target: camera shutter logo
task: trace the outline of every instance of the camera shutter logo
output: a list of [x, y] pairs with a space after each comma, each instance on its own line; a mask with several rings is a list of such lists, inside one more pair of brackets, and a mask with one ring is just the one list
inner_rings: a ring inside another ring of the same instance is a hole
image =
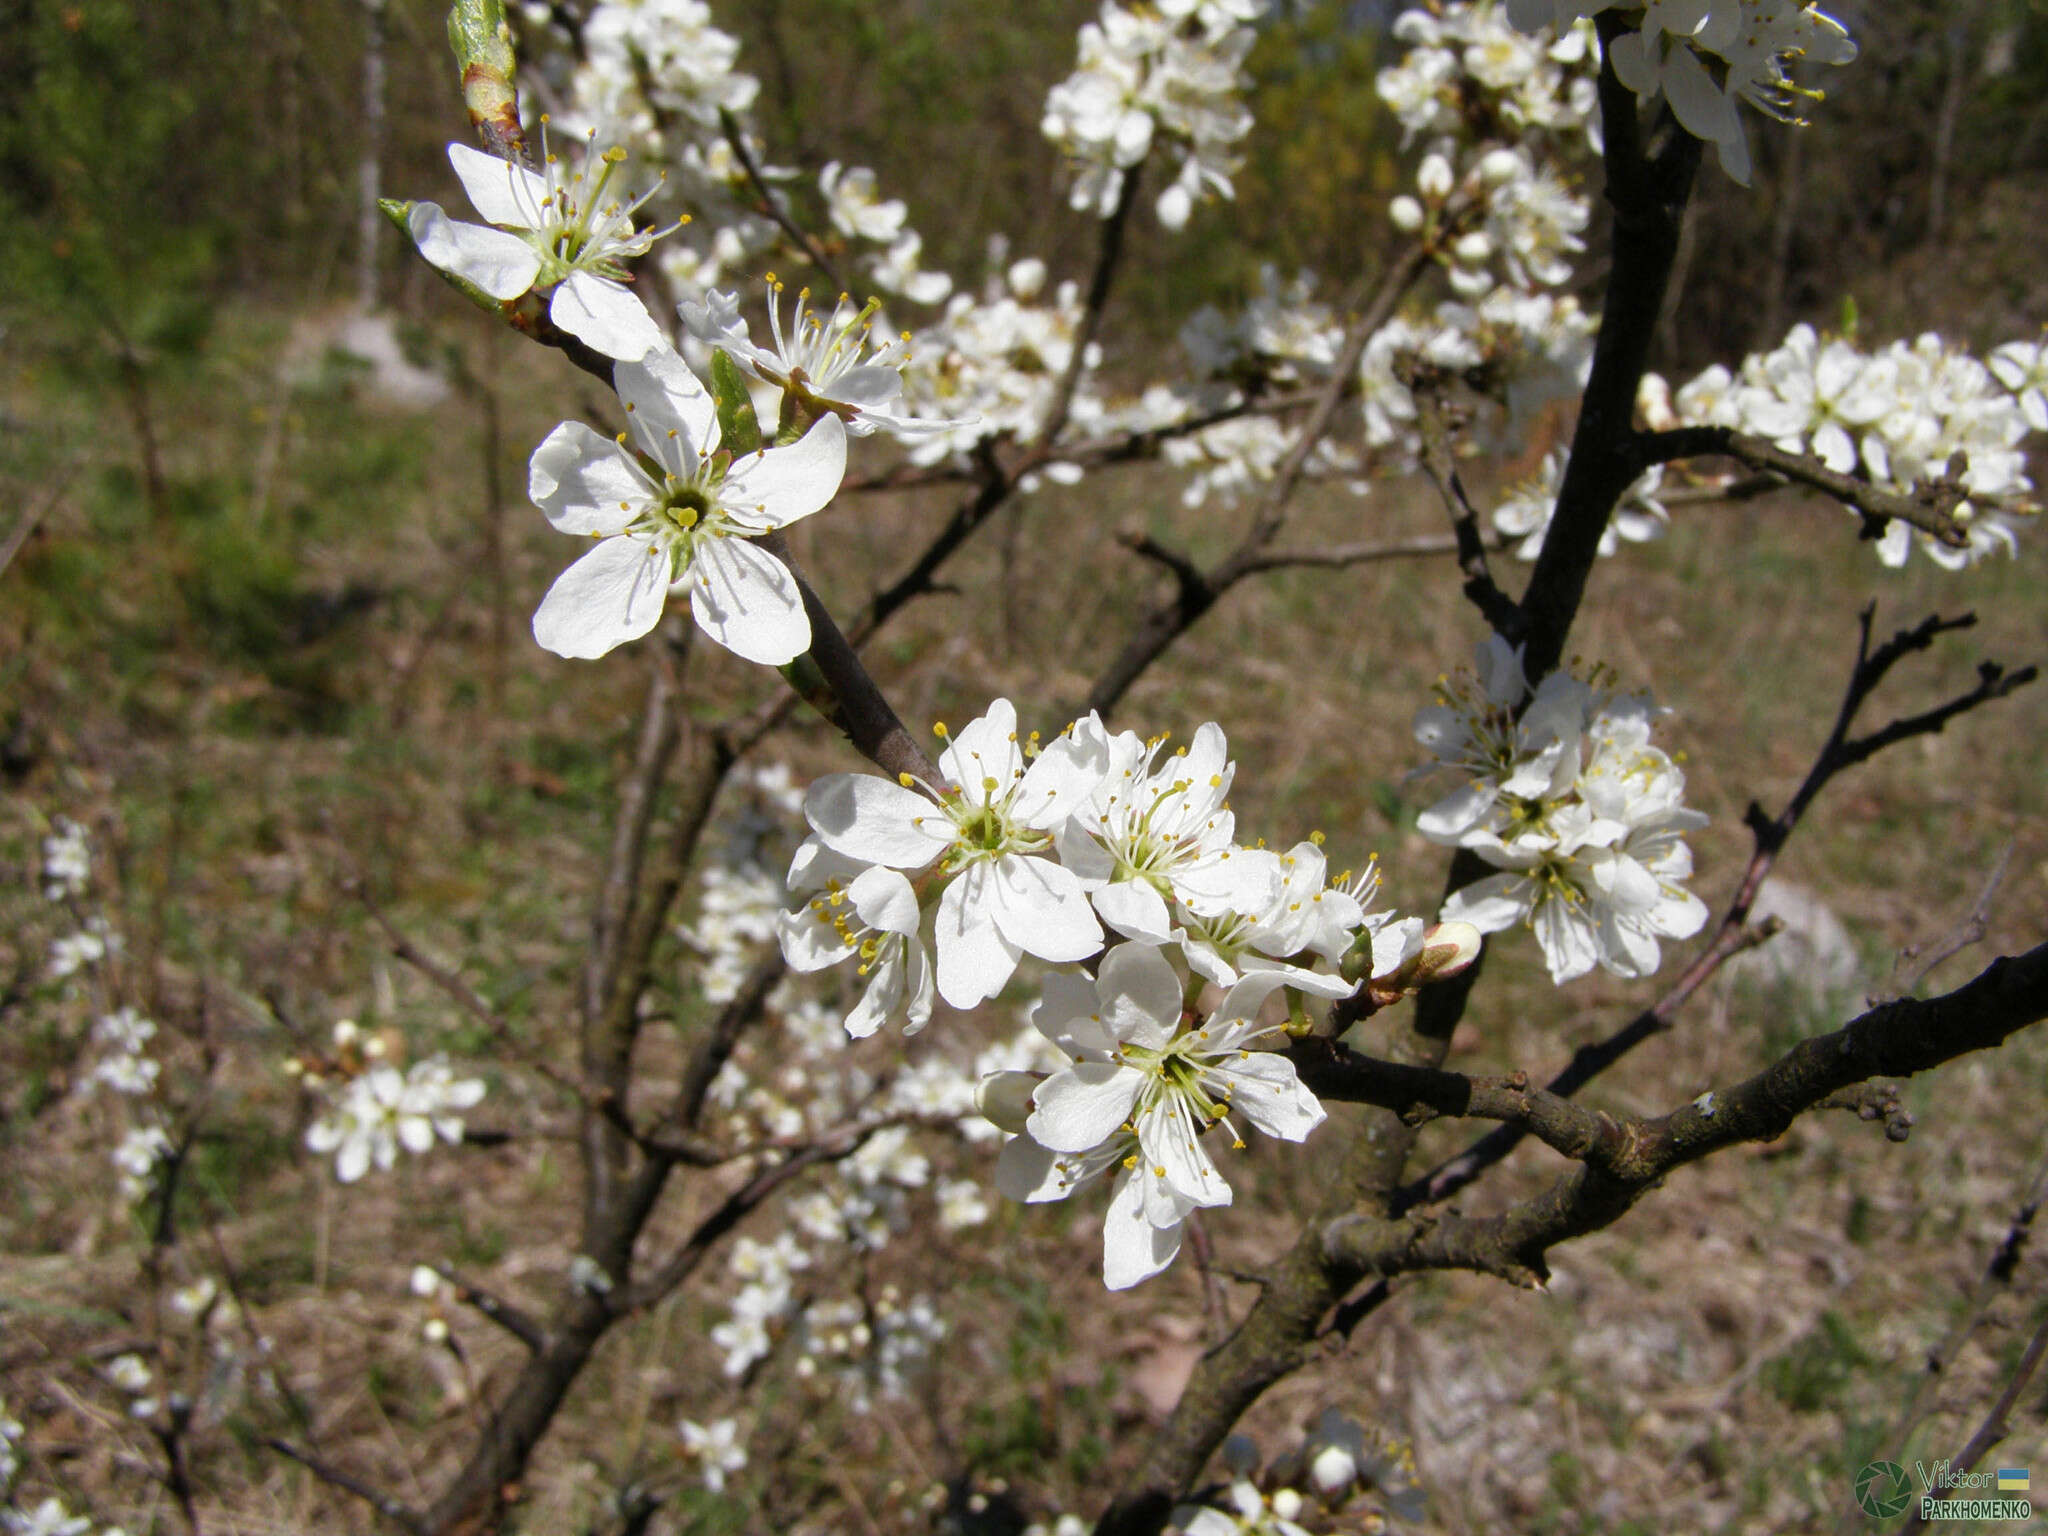
[[1896, 1462], [1876, 1461], [1864, 1466], [1856, 1475], [1853, 1490], [1858, 1507], [1868, 1516], [1889, 1519], [1904, 1513], [1911, 1503], [1911, 1490], [1905, 1469]]

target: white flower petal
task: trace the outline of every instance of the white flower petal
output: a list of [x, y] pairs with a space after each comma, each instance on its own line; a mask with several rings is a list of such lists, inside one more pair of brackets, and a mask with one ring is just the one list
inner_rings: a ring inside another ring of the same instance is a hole
[[989, 878], [990, 907], [995, 922], [1006, 940], [1026, 952], [1054, 962], [1078, 961], [1094, 954], [1102, 946], [1102, 928], [1077, 878], [1068, 870], [1048, 860], [1008, 854], [994, 862]]
[[1095, 988], [1102, 1013], [1115, 1039], [1153, 1049], [1162, 1048], [1174, 1034], [1182, 1013], [1182, 989], [1177, 973], [1158, 948], [1144, 943], [1125, 943], [1109, 951], [1099, 967]]
[[715, 400], [681, 356], [665, 345], [651, 350], [637, 361], [623, 363], [613, 371], [615, 387], [627, 407], [634, 434], [643, 447], [680, 478], [693, 475], [698, 461], [718, 447], [719, 435]]
[[1164, 1270], [1176, 1258], [1181, 1242], [1181, 1226], [1159, 1229], [1146, 1220], [1143, 1204], [1143, 1184], [1135, 1172], [1126, 1172], [1119, 1179], [1104, 1221], [1104, 1281], [1110, 1290], [1126, 1289]]
[[728, 537], [701, 541], [692, 565], [691, 606], [698, 624], [713, 640], [747, 660], [778, 667], [809, 649], [811, 629], [794, 576], [779, 559], [747, 540]]
[[580, 535], [611, 535], [621, 533], [637, 514], [652, 504], [655, 488], [622, 447], [580, 422], [564, 422], [555, 428], [531, 456], [529, 476], [529, 496], [559, 532]]
[[1231, 1109], [1241, 1111], [1254, 1126], [1269, 1135], [1300, 1143], [1327, 1115], [1315, 1096], [1300, 1081], [1291, 1060], [1274, 1052], [1256, 1052], [1237, 1061], [1222, 1073], [1233, 1086]]
[[1145, 1079], [1140, 1071], [1111, 1062], [1078, 1061], [1040, 1084], [1032, 1097], [1036, 1106], [1025, 1124], [1029, 1134], [1042, 1144], [1056, 1151], [1075, 1153], [1091, 1151], [1114, 1136], [1129, 1118]]
[[489, 223], [524, 229], [537, 227], [548, 196], [546, 180], [530, 170], [460, 143], [449, 144], [448, 157], [472, 204]]
[[931, 800], [917, 792], [872, 775], [844, 773], [825, 776], [814, 783], [806, 795], [804, 814], [825, 847], [848, 858], [905, 870], [921, 870], [946, 849], [954, 837], [953, 825]]
[[623, 361], [637, 361], [653, 350], [667, 346], [669, 342], [639, 299], [622, 284], [581, 269], [570, 274], [555, 290], [550, 306], [550, 317], [556, 326], [607, 356]]
[[934, 927], [939, 995], [955, 1008], [972, 1008], [1001, 992], [1013, 974], [1022, 952], [1002, 935], [989, 912], [986, 889], [989, 871], [985, 864], [969, 868], [951, 882], [943, 893]]
[[569, 658], [594, 659], [652, 630], [661, 618], [667, 593], [667, 558], [650, 544], [624, 535], [603, 539], [557, 578], [534, 615], [533, 630], [536, 640], [548, 651]]
[[450, 219], [435, 203], [416, 203], [408, 216], [408, 229], [423, 258], [438, 269], [456, 275], [501, 302], [518, 297], [530, 288], [540, 269], [540, 257], [525, 241], [504, 231]]
[[763, 531], [784, 527], [825, 507], [837, 493], [844, 474], [846, 458], [846, 430], [838, 417], [827, 413], [798, 442], [735, 460], [720, 491], [720, 503], [744, 526], [751, 524]]
[[1171, 914], [1164, 900], [1148, 880], [1127, 879], [1104, 886], [1093, 893], [1094, 905], [1105, 923], [1123, 936], [1150, 944], [1165, 944], [1172, 932]]

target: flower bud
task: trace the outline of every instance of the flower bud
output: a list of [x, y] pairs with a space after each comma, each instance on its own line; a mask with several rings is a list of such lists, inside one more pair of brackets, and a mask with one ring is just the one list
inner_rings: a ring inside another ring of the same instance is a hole
[[1036, 296], [1042, 289], [1047, 277], [1047, 269], [1044, 262], [1036, 258], [1025, 258], [1012, 263], [1006, 274], [1009, 288], [1014, 296], [1021, 300], [1028, 301]]
[[1491, 238], [1482, 231], [1471, 231], [1459, 237], [1454, 243], [1452, 249], [1455, 259], [1463, 265], [1478, 266], [1489, 259], [1493, 251]]
[[1470, 966], [1480, 953], [1483, 941], [1481, 932], [1470, 922], [1452, 921], [1439, 924], [1425, 934], [1422, 952], [1413, 963], [1417, 969], [1418, 985], [1455, 976]]
[[1041, 1080], [1036, 1074], [1019, 1071], [1002, 1071], [985, 1075], [977, 1085], [975, 1097], [976, 1107], [984, 1117], [1004, 1131], [1020, 1135], [1025, 1129], [1025, 1123], [1033, 1108], [1032, 1095]]
[[1272, 1511], [1282, 1521], [1293, 1521], [1301, 1512], [1303, 1501], [1299, 1493], [1290, 1488], [1282, 1488], [1274, 1491], [1269, 1500]]
[[1417, 186], [1423, 197], [1433, 202], [1441, 202], [1449, 196], [1454, 186], [1454, 173], [1449, 160], [1441, 153], [1432, 153], [1424, 157], [1417, 171]]
[[1524, 163], [1519, 155], [1506, 148], [1497, 148], [1484, 155], [1478, 165], [1478, 172], [1483, 182], [1490, 187], [1499, 187], [1517, 179], [1524, 173]]
[[1308, 1472], [1317, 1489], [1325, 1493], [1333, 1493], [1350, 1487], [1356, 1480], [1358, 1473], [1357, 1462], [1347, 1449], [1331, 1443], [1318, 1450], [1309, 1463]]
[[1388, 207], [1389, 219], [1398, 230], [1411, 233], [1421, 229], [1426, 216], [1423, 206], [1416, 198], [1403, 194], [1392, 199]]

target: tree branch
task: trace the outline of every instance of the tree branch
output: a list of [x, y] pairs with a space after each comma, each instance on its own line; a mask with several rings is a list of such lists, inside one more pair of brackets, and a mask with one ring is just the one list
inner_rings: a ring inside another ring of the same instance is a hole
[[1422, 467], [1438, 491], [1451, 518], [1460, 570], [1464, 574], [1463, 592], [1493, 630], [1512, 645], [1521, 642], [1528, 627], [1521, 609], [1492, 579], [1479, 514], [1470, 501], [1456, 465], [1443, 379], [1437, 371], [1419, 369], [1406, 381], [1417, 402]]
[[1760, 1073], [1724, 1091], [1711, 1093], [1659, 1119], [1622, 1118], [1593, 1156], [1542, 1194], [1494, 1217], [1472, 1218], [1414, 1213], [1394, 1221], [1370, 1216], [1340, 1217], [1325, 1228], [1325, 1257], [1341, 1271], [1364, 1278], [1425, 1269], [1473, 1269], [1532, 1286], [1547, 1279], [1546, 1253], [1558, 1244], [1609, 1226], [1671, 1172], [1737, 1143], [1775, 1140], [1799, 1117], [1842, 1090], [1877, 1077], [1910, 1077], [1970, 1053], [1996, 1047], [2011, 1035], [2048, 1017], [2048, 942], [2017, 957], [2000, 958], [1964, 987], [1933, 1000], [1897, 1000], [1870, 1010], [1840, 1030], [1803, 1041]]
[[459, 1275], [444, 1262], [433, 1267], [453, 1290], [456, 1300], [469, 1307], [516, 1338], [530, 1350], [537, 1353], [546, 1347], [546, 1333], [540, 1322], [522, 1309]]
[[265, 1435], [259, 1439], [266, 1447], [304, 1466], [318, 1478], [368, 1503], [383, 1518], [414, 1536], [430, 1536], [432, 1529], [426, 1518], [397, 1499], [329, 1463], [311, 1452], [279, 1438]]
[[1248, 574], [1284, 523], [1286, 513], [1310, 458], [1328, 431], [1337, 407], [1349, 389], [1366, 346], [1432, 259], [1428, 249], [1417, 243], [1401, 253], [1380, 280], [1367, 307], [1352, 322], [1330, 373], [1235, 551], [1207, 573], [1203, 587], [1190, 589], [1184, 582], [1173, 599], [1154, 607], [1092, 686], [1084, 707], [1107, 715], [1146, 668], [1182, 634], [1192, 627], [1231, 586]]
[[1951, 474], [1900, 493], [1853, 475], [1840, 473], [1807, 454], [1786, 451], [1763, 439], [1723, 426], [1690, 426], [1659, 432], [1634, 434], [1633, 457], [1640, 469], [1689, 458], [1725, 455], [1749, 467], [1823, 492], [1863, 515], [1866, 537], [1880, 537], [1888, 520], [1903, 521], [1950, 547], [1967, 547], [1968, 530], [1954, 515], [1968, 494], [1959, 474]]

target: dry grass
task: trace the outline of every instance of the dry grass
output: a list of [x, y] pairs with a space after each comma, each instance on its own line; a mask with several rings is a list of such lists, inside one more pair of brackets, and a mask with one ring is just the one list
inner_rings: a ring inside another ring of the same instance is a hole
[[[518, 1018], [526, 1047], [566, 1061], [576, 949], [641, 676], [633, 654], [584, 668], [533, 651], [523, 621], [563, 549], [523, 503], [504, 508], [512, 639], [498, 697], [470, 407], [392, 418], [335, 391], [286, 403], [258, 367], [268, 332], [251, 320], [199, 379], [161, 402], [193, 504], [170, 529], [139, 523], [118, 492], [125, 450], [46, 374], [26, 374], [2, 405], [40, 433], [19, 484], [77, 455], [86, 472], [0, 591], [0, 671], [27, 760], [11, 783], [0, 848], [15, 870], [0, 970], [22, 979], [0, 1026], [0, 1392], [28, 1426], [29, 1481], [137, 1530], [182, 1528], [155, 1475], [162, 1456], [96, 1371], [156, 1330], [148, 1235], [113, 1202], [104, 1111], [73, 1085], [88, 1008], [36, 980], [55, 917], [32, 889], [38, 818], [61, 811], [95, 824], [115, 850], [100, 893], [124, 934], [127, 991], [166, 1025], [174, 1077], [219, 1059], [170, 1279], [232, 1268], [250, 1311], [232, 1357], [203, 1363], [194, 1470], [209, 1531], [369, 1531], [368, 1512], [255, 1445], [256, 1432], [288, 1434], [404, 1499], [423, 1501], [457, 1457], [518, 1347], [470, 1318], [456, 1322], [464, 1358], [422, 1347], [409, 1267], [440, 1256], [511, 1297], [545, 1306], [573, 1243], [575, 1170], [561, 1102], [506, 1068], [476, 1122], [513, 1135], [340, 1191], [297, 1145], [304, 1110], [277, 1065], [349, 1015], [463, 1056], [481, 1043], [447, 999], [385, 956], [348, 884], [360, 877], [415, 938]], [[2048, 1039], [2036, 1037], [1907, 1089], [1920, 1126], [1904, 1147], [1840, 1114], [1681, 1175], [1613, 1231], [1563, 1251], [1548, 1295], [1432, 1276], [1257, 1406], [1243, 1427], [1277, 1455], [1330, 1403], [1414, 1441], [1438, 1533], [1835, 1530], [1854, 1468], [1876, 1451], [1946, 1454], [1967, 1434], [2043, 1292], [2036, 1262], [1942, 1379], [1926, 1429], [1909, 1449], [1880, 1442], [2041, 1160]], [[1032, 1513], [1093, 1507], [1112, 1486], [1212, 1330], [1193, 1263], [1119, 1298], [1096, 1280], [1100, 1201], [998, 1213], [964, 1237], [914, 1231], [877, 1262], [875, 1280], [942, 1294], [953, 1335], [914, 1395], [861, 1411], [770, 1368], [740, 1411], [754, 1438], [745, 1504], [680, 1499], [656, 1530], [884, 1531], [929, 1527], [928, 1489], [970, 1475]], [[1667, 540], [1601, 565], [1576, 649], [1657, 690], [1711, 828], [1696, 839], [1702, 895], [1725, 898], [1748, 851], [1742, 807], [1783, 802], [1826, 730], [1866, 601], [1884, 627], [1974, 607], [1984, 622], [1901, 671], [1873, 718], [1915, 710], [1970, 685], [1977, 660], [2048, 654], [2037, 550], [1963, 574], [1882, 571], [1841, 514], [1791, 496], [1685, 515]], [[1320, 827], [1340, 864], [1377, 849], [1399, 906], [1430, 902], [1443, 860], [1415, 835], [1409, 712], [1480, 632], [1441, 565], [1261, 577], [1186, 638], [1132, 694], [1120, 721], [1149, 731], [1222, 721], [1240, 762], [1239, 818], [1277, 842]], [[1948, 965], [1936, 986], [2048, 932], [2047, 688], [1858, 769], [1831, 791], [1780, 867], [1843, 917], [1875, 988], [1902, 947], [1939, 938], [1971, 904], [2002, 847], [2015, 850], [1985, 947]], [[1166, 479], [1142, 468], [1030, 501], [877, 644], [875, 670], [907, 719], [963, 721], [998, 691], [1048, 726], [1160, 583], [1106, 537], [1133, 516], [1207, 554], [1231, 537], [1227, 513], [1184, 513]], [[614, 1333], [534, 1462], [522, 1530], [583, 1531], [621, 1485], [684, 1478], [673, 1423], [733, 1411], [706, 1332], [725, 1284], [715, 1262], [698, 1284]], [[1734, 1077], [1855, 1007], [1724, 985], [1588, 1095], [1605, 1106], [1657, 1111]], [[1457, 1043], [1453, 1066], [1547, 1073], [1654, 995], [1604, 976], [1552, 991], [1526, 942], [1507, 939]], [[228, 645], [189, 599], [221, 525], [285, 558], [301, 593], [374, 589], [375, 603], [277, 665]], [[872, 498], [799, 529], [798, 551], [843, 612], [944, 516], [936, 497]], [[1252, 1269], [1284, 1243], [1343, 1132], [1331, 1124], [1301, 1153], [1251, 1152], [1237, 1208], [1206, 1223], [1224, 1268]], [[1413, 486], [1305, 504], [1290, 544], [1434, 529], [1441, 515]], [[499, 346], [509, 472], [577, 388], [563, 369]], [[761, 676], [704, 647], [693, 665], [707, 712], [758, 696]], [[1550, 1154], [1526, 1149], [1463, 1204], [1487, 1210], [1550, 1176]], [[765, 752], [807, 774], [846, 762], [823, 729], [799, 724]], [[1007, 1008], [939, 1023], [915, 1051], [1009, 1030]], [[2037, 1393], [2000, 1460], [2048, 1460]], [[260, 513], [249, 489], [277, 408], [292, 411]], [[697, 1179], [655, 1235], [677, 1233], [721, 1188]], [[265, 1357], [315, 1418], [310, 1435], [258, 1368]], [[87, 557], [124, 539], [118, 581]], [[1430, 1157], [1463, 1144], [1449, 1125], [1424, 1138]], [[984, 1178], [984, 1156], [944, 1154]]]

